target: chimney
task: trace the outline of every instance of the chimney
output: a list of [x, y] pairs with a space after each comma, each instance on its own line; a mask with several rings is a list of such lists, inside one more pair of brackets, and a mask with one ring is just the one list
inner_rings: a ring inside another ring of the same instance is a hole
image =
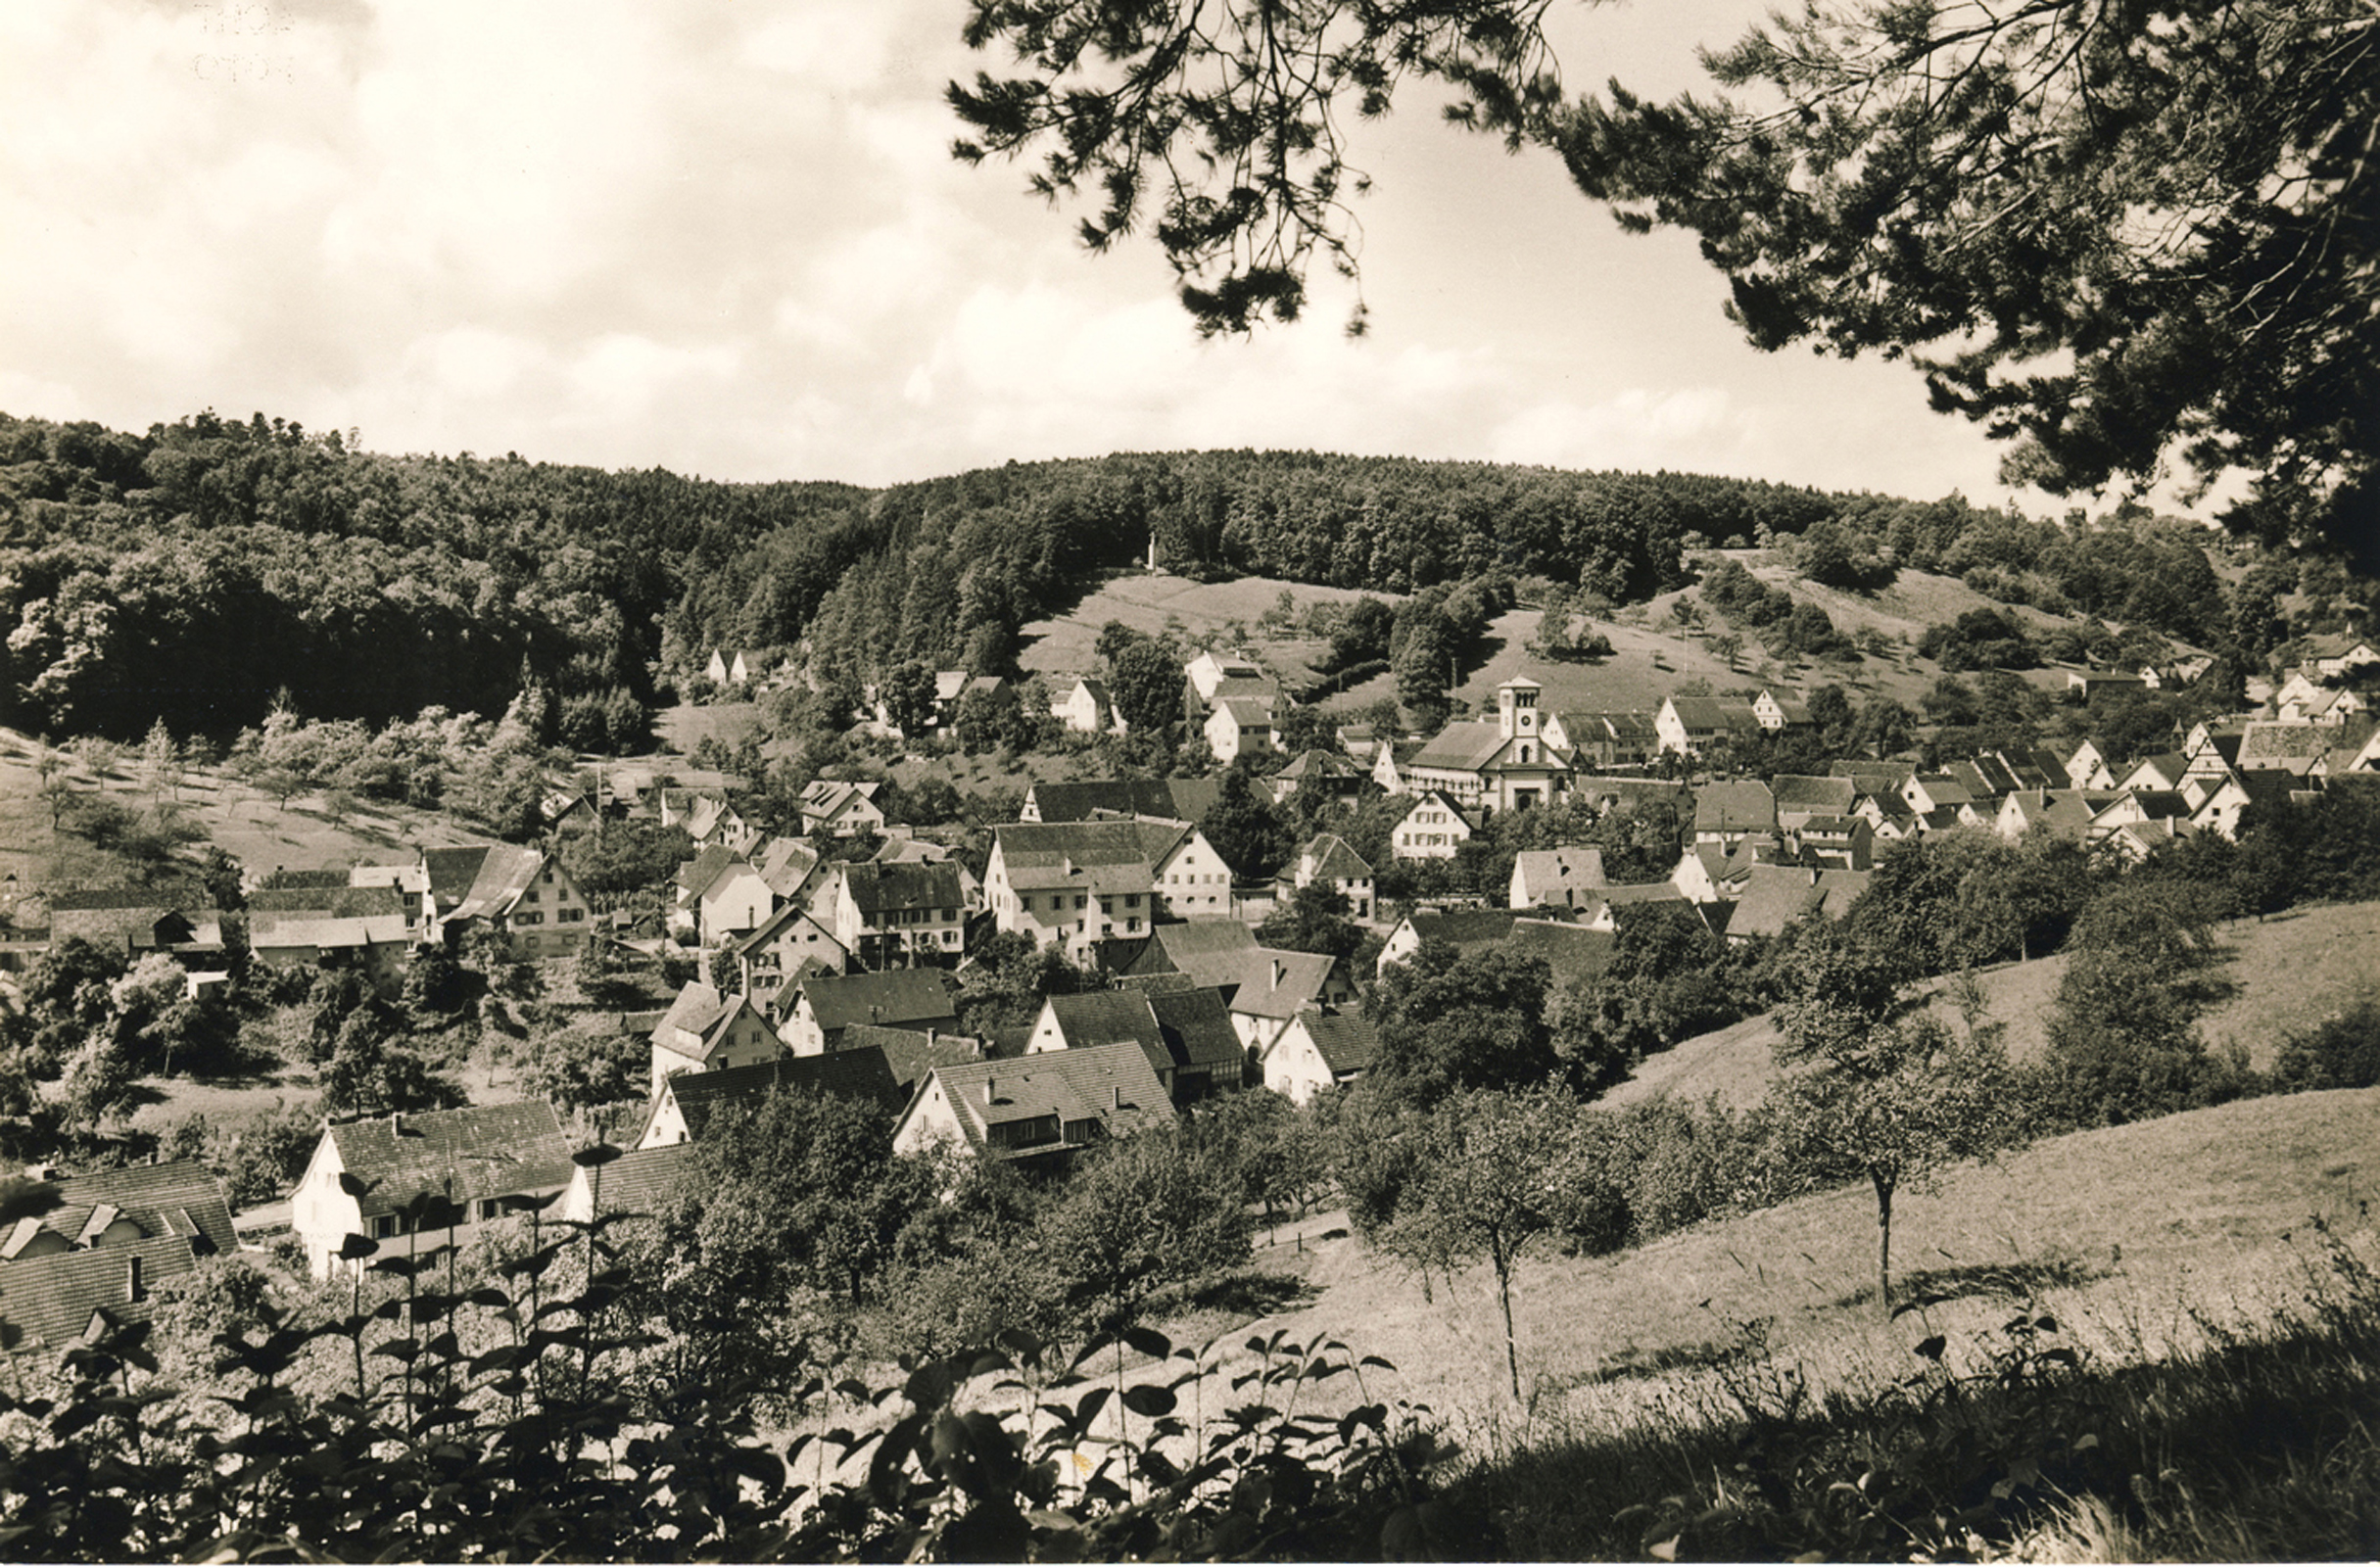
[[125, 1295], [127, 1303], [137, 1303], [146, 1299], [146, 1291], [142, 1273], [142, 1257], [135, 1251], [126, 1258], [126, 1272]]
[[1119, 1111], [1123, 1106], [1120, 1083], [1111, 1083], [1111, 1111]]
[[1286, 977], [1286, 965], [1280, 958], [1276, 957], [1270, 961], [1271, 973], [1271, 988], [1276, 989], [1280, 988]]
[[390, 1125], [392, 1136], [403, 1136], [402, 1112], [392, 1112], [390, 1117]]
[[984, 1080], [985, 1093], [987, 1106], [998, 1103], [997, 1078], [992, 1074], [987, 1074]]

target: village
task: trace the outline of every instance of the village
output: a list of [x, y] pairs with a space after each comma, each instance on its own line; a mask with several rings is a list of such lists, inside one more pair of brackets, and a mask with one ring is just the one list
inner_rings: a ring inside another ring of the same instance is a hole
[[[1268, 1093], [1304, 1107], [1361, 1078], [1377, 1046], [1362, 995], [1429, 941], [1468, 954], [1500, 947], [1542, 960], [1559, 984], [1592, 983], [1610, 962], [1622, 911], [1665, 905], [1730, 945], [1777, 939], [1798, 921], [1842, 919], [1891, 843], [1949, 831], [2075, 844], [2129, 865], [2195, 833], [2229, 839], [2259, 802], [2315, 799], [2332, 778], [2380, 771], [2380, 733], [2349, 672], [2380, 662], [2372, 643], [2350, 636], [2318, 641], [2259, 711], [2195, 725], [2164, 751], [2118, 762], [2092, 738], [2067, 752], [2008, 748], [1941, 764], [1847, 759], [1805, 775], [1712, 776], [1706, 759], [1728, 743], [1807, 733], [1807, 708], [1787, 692], [1670, 696], [1655, 712], [1541, 711], [1541, 685], [1523, 675], [1496, 687], [1494, 711], [1416, 736], [1341, 724], [1335, 748], [1275, 749], [1289, 700], [1251, 655], [1202, 649], [1182, 670], [1183, 721], [1275, 802], [1388, 798], [1388, 866], [1377, 869], [1336, 831], [1307, 838], [1272, 882], [1243, 879], [1200, 829], [1218, 799], [1217, 776], [1033, 784], [1015, 822], [994, 825], [980, 873], [941, 834], [885, 817], [881, 784], [820, 778], [802, 793], [800, 834], [768, 835], [742, 819], [724, 777], [689, 785], [616, 762], [592, 793], [552, 781], [548, 822], [601, 818], [682, 828], [695, 850], [669, 881], [665, 930], [643, 938], [576, 885], [559, 856], [541, 846], [433, 847], [383, 863], [252, 877], [238, 913], [134, 886], [55, 893], [47, 932], [13, 932], [10, 959], [21, 971], [50, 945], [80, 940], [126, 962], [167, 956], [194, 996], [228, 979], [231, 938], [275, 972], [345, 971], [391, 999], [424, 952], [555, 965], [604, 942], [682, 953], [699, 965], [665, 1006], [598, 1019], [644, 1060], [645, 1101], [610, 1120], [618, 1158], [576, 1165], [563, 1114], [538, 1099], [365, 1114], [329, 1123], [285, 1200], [234, 1217], [219, 1181], [189, 1161], [65, 1175], [58, 1208], [0, 1238], [0, 1307], [14, 1351], [55, 1350], [141, 1312], [153, 1290], [207, 1256], [291, 1234], [317, 1278], [357, 1264], [351, 1236], [403, 1246], [430, 1195], [442, 1237], [541, 1205], [580, 1222], [656, 1203], [714, 1118], [776, 1095], [855, 1097], [882, 1111], [898, 1155], [939, 1149], [1044, 1169], [1233, 1094]], [[1427, 899], [1384, 899], [1380, 875], [1451, 860], [1499, 817], [1563, 809], [1582, 821], [1660, 801], [1681, 829], [1666, 878], [1614, 881], [1588, 841], [1518, 850], [1505, 886]], [[1096, 987], [1044, 995], [1031, 1021], [969, 1032], [961, 985], [989, 944], [1059, 956]], [[1303, 898], [1364, 933], [1361, 955], [1265, 945], [1257, 927]], [[1053, 718], [1081, 734], [1120, 723], [1100, 681], [1084, 676], [1052, 701]], [[938, 678], [936, 726], [979, 680]], [[2193, 672], [2149, 669], [2072, 681], [2180, 681]]]

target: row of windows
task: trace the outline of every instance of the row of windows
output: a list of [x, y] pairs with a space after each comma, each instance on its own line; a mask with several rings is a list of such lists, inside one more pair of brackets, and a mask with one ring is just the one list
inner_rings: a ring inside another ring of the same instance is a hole
[[[384, 1213], [373, 1216], [371, 1232], [374, 1239], [386, 1239], [413, 1231], [405, 1213]], [[488, 1198], [461, 1205], [464, 1221], [492, 1221], [501, 1215], [501, 1199]], [[425, 1227], [430, 1230], [447, 1229], [443, 1216], [432, 1214], [435, 1221]]]

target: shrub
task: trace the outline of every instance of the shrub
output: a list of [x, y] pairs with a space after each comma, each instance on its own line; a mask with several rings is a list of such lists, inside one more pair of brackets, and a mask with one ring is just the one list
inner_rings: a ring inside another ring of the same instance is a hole
[[2272, 1076], [2277, 1087], [2287, 1092], [2380, 1086], [2380, 999], [2366, 998], [2345, 1012], [2308, 1030], [2286, 1034], [2276, 1055]]

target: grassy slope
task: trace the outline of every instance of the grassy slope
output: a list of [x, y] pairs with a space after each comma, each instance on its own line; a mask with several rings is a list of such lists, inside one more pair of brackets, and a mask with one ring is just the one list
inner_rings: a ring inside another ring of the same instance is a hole
[[2055, 1138], [1995, 1165], [1961, 1167], [1930, 1193], [1903, 1196], [1895, 1211], [1896, 1288], [1912, 1284], [1963, 1298], [1888, 1324], [1872, 1306], [1874, 1201], [1864, 1188], [1839, 1190], [1666, 1238], [1612, 1258], [1527, 1259], [1517, 1272], [1513, 1298], [1528, 1403], [1515, 1409], [1505, 1386], [1492, 1277], [1484, 1265], [1425, 1290], [1412, 1274], [1342, 1237], [1309, 1254], [1309, 1276], [1321, 1293], [1309, 1306], [1259, 1322], [1303, 1338], [1335, 1337], [1397, 1364], [1392, 1395], [1429, 1404], [1473, 1452], [1554, 1437], [1580, 1417], [1608, 1427], [1696, 1379], [1694, 1368], [1748, 1321], [1767, 1320], [1776, 1353], [1808, 1368], [1816, 1383], [1907, 1369], [1909, 1346], [1931, 1330], [1948, 1333], [1955, 1347], [2008, 1315], [2008, 1296], [1975, 1292], [2004, 1277], [2030, 1281], [2076, 1341], [2119, 1360], [2198, 1342], [2197, 1314], [2254, 1321], [2293, 1292], [2300, 1255], [2288, 1237], [2316, 1212], [2357, 1226], [2356, 1206], [2380, 1177], [2380, 1089], [2251, 1101], [2148, 1123]]
[[[1169, 616], [1180, 619], [1194, 644], [1220, 636], [1227, 622], [1240, 621], [1250, 629], [1255, 650], [1272, 671], [1291, 683], [1311, 679], [1310, 664], [1320, 645], [1306, 639], [1268, 639], [1255, 636], [1255, 622], [1288, 590], [1301, 610], [1314, 602], [1344, 602], [1362, 595], [1359, 592], [1252, 577], [1208, 585], [1162, 573], [1135, 572], [1107, 579], [1064, 615], [1025, 624], [1020, 662], [1025, 673], [1046, 673], [1055, 687], [1061, 678], [1094, 671], [1099, 664], [1093, 647], [1101, 629], [1112, 619], [1153, 636], [1164, 632]], [[1373, 594], [1393, 600], [1396, 594]]]
[[[2281, 1037], [2318, 1022], [2380, 988], [2370, 956], [2380, 949], [2380, 903], [2315, 907], [2264, 922], [2241, 922], [2226, 927], [2224, 976], [2237, 988], [2201, 1020], [2202, 1034], [2214, 1049], [2240, 1044], [2258, 1068], [2269, 1067]], [[1775, 1027], [1765, 1016], [1689, 1040], [1643, 1064], [1635, 1076], [1609, 1097], [1618, 1104], [1668, 1094], [1696, 1099], [1713, 1094], [1736, 1108], [1756, 1104], [1768, 1089]], [[2026, 963], [2005, 965], [1981, 973], [1992, 1020], [2006, 1023], [2008, 1047], [2020, 1061], [2037, 1056], [2065, 965], [2062, 955]]]

